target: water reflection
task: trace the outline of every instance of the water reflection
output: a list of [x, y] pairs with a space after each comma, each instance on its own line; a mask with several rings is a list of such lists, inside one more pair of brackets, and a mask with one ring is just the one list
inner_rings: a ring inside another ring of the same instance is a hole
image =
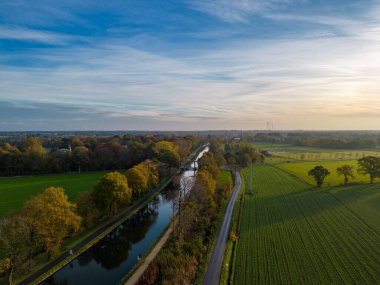
[[[141, 254], [144, 255], [169, 223], [171, 219], [173, 211], [173, 201], [177, 200], [179, 191], [173, 189], [167, 188], [132, 217], [125, 222], [88, 250], [82, 254], [42, 283], [43, 284], [55, 285], [108, 284], [117, 284], [133, 267], [137, 262], [137, 256]], [[189, 181], [194, 179], [187, 180], [193, 175], [193, 171], [186, 171], [181, 177], [180, 182], [183, 187], [184, 180]], [[182, 187], [182, 193], [186, 193], [189, 189]], [[202, 152], [198, 158], [204, 153]]]

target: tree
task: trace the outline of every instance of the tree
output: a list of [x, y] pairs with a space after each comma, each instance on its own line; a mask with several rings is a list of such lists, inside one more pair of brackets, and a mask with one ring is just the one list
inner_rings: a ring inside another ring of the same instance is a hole
[[172, 167], [176, 167], [178, 166], [180, 161], [180, 157], [176, 151], [173, 145], [173, 143], [166, 141], [161, 141], [156, 143], [153, 147], [153, 151], [155, 154], [158, 160], [162, 162], [167, 164]]
[[67, 195], [64, 193], [64, 189], [60, 187], [49, 187], [44, 192], [33, 197], [25, 203], [21, 213], [26, 219], [28, 223], [32, 226], [35, 237], [38, 241], [48, 253], [49, 259], [52, 253], [56, 253], [65, 237], [69, 236], [79, 230], [80, 226], [81, 218], [76, 212], [76, 206], [68, 201]]
[[36, 172], [40, 172], [43, 170], [45, 161], [46, 151], [39, 140], [36, 138], [29, 137], [26, 141], [24, 146], [25, 150], [24, 155], [26, 167], [29, 171]]
[[78, 146], [74, 148], [72, 155], [73, 161], [76, 165], [78, 167], [78, 171], [79, 173], [81, 172], [81, 168], [88, 168], [88, 167], [90, 164], [89, 150], [84, 146]]
[[96, 208], [95, 203], [93, 197], [90, 192], [82, 192], [80, 193], [79, 193], [76, 199], [77, 211], [80, 216], [81, 216], [82, 220], [82, 226], [85, 228], [90, 228], [95, 225], [95, 223], [99, 220], [100, 216], [100, 211]]
[[119, 211], [121, 207], [131, 202], [132, 192], [128, 185], [127, 178], [123, 175], [118, 172], [111, 172], [104, 175], [99, 182], [95, 185], [94, 190], [92, 194], [96, 207], [103, 213], [110, 217], [114, 215]]
[[138, 167], [141, 167], [145, 169], [149, 173], [148, 182], [148, 187], [151, 188], [156, 187], [159, 182], [159, 176], [157, 164], [155, 163], [151, 160], [148, 159], [138, 165]]
[[206, 170], [202, 170], [197, 173], [196, 180], [194, 186], [194, 190], [198, 201], [197, 202], [201, 207], [202, 208], [209, 208], [211, 209], [216, 207], [215, 198], [214, 200], [214, 195], [216, 188], [216, 183], [211, 174]]
[[349, 178], [355, 179], [354, 178], [354, 168], [350, 165], [342, 165], [342, 166], [337, 168], [337, 172], [338, 176], [344, 176], [344, 185], [347, 185]]
[[14, 269], [23, 264], [27, 257], [28, 250], [27, 245], [28, 243], [27, 224], [25, 220], [20, 214], [16, 214], [12, 213], [1, 220], [0, 227], [0, 247], [2, 250], [5, 258], [2, 262], [2, 269], [8, 272], [8, 282], [10, 285], [13, 284], [13, 275]]
[[309, 176], [313, 176], [316, 181], [317, 185], [317, 187], [321, 187], [323, 183], [326, 176], [330, 174], [330, 173], [327, 169], [322, 166], [316, 166], [308, 172], [308, 173]]
[[217, 180], [220, 174], [220, 170], [218, 165], [215, 159], [215, 157], [212, 152], [207, 152], [198, 160], [198, 164], [199, 170], [207, 170], [212, 176], [215, 180]]
[[148, 187], [148, 183], [149, 173], [142, 168], [141, 167], [139, 168], [135, 166], [131, 168], [126, 172], [126, 176], [128, 181], [128, 185], [132, 188], [132, 195], [134, 199], [140, 197], [147, 191]]
[[25, 152], [27, 155], [36, 156], [42, 156], [46, 154], [46, 151], [39, 140], [38, 139], [33, 137], [29, 137], [26, 141], [24, 146], [25, 150]]
[[373, 184], [374, 180], [376, 177], [380, 177], [380, 158], [373, 156], [367, 156], [358, 160], [359, 167], [358, 170], [359, 173], [365, 175], [369, 175], [370, 177], [371, 184]]

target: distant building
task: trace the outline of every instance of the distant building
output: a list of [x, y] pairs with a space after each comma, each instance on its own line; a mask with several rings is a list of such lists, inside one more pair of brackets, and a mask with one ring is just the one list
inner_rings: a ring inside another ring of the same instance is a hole
[[68, 148], [61, 149], [57, 150], [63, 153], [72, 152], [71, 145], [69, 144]]

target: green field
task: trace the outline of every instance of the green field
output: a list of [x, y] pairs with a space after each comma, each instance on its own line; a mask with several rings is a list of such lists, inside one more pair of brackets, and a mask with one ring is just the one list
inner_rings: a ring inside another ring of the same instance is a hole
[[335, 160], [347, 160], [354, 159], [356, 160], [365, 156], [375, 156], [380, 157], [380, 149], [376, 148], [372, 149], [354, 150], [320, 149], [322, 148], [306, 147], [298, 147], [286, 144], [255, 143], [252, 145], [256, 148], [263, 149], [267, 150], [272, 153], [272, 156], [266, 158], [266, 162], [273, 163], [283, 162], [288, 161], [312, 161]]
[[[296, 162], [280, 164], [276, 164], [276, 166], [290, 173], [295, 175], [305, 181], [311, 184], [315, 185], [315, 181], [313, 177], [308, 175], [308, 171], [317, 165], [321, 165], [329, 170], [330, 174], [326, 177], [325, 181], [324, 186], [335, 186], [343, 184], [344, 180], [343, 176], [339, 177], [337, 174], [336, 169], [341, 166], [345, 164], [352, 165], [356, 171], [358, 165], [356, 160], [349, 160], [347, 161], [332, 161], [310, 162]], [[370, 179], [368, 175], [364, 176], [365, 175], [358, 174], [355, 170], [355, 179], [351, 180], [350, 179], [350, 183], [358, 183], [365, 184], [370, 183]], [[375, 182], [380, 182], [380, 179], [375, 179]]]
[[[316, 190], [300, 180], [273, 166], [267, 165], [255, 165], [253, 172], [253, 185], [255, 194], [246, 194], [242, 214], [235, 264], [235, 284], [379, 284], [380, 276], [380, 188], [376, 185], [359, 186], [321, 190]], [[247, 180], [249, 177], [248, 168], [243, 174]]]
[[231, 171], [227, 170], [221, 170], [220, 175], [218, 179], [218, 181], [219, 183], [232, 182], [232, 180]]
[[8, 211], [21, 208], [24, 202], [31, 197], [41, 192], [46, 188], [52, 186], [59, 186], [64, 188], [66, 193], [71, 201], [74, 201], [78, 193], [84, 191], [91, 191], [94, 186], [104, 173], [105, 172], [96, 172], [92, 173], [70, 174], [49, 175], [29, 177], [11, 178], [0, 178], [0, 217], [4, 216]]

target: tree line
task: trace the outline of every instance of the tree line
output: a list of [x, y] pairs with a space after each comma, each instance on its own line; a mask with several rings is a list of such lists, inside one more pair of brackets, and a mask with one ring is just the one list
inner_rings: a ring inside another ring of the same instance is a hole
[[230, 139], [222, 141], [218, 138], [214, 138], [214, 140], [211, 140], [211, 149], [215, 154], [216, 159], [219, 160], [223, 159], [222, 161], [232, 166], [243, 167], [247, 167], [251, 162], [258, 163], [262, 162], [266, 159], [264, 153], [252, 147], [252, 145], [249, 141], [241, 139]]
[[[15, 140], [11, 137], [0, 146], [0, 176], [14, 176], [44, 174], [75, 172], [106, 170], [115, 170], [126, 169], [147, 159], [155, 159], [176, 165], [186, 158], [199, 143], [201, 139], [195, 136], [177, 137], [169, 136], [165, 137], [159, 136], [137, 136], [129, 135], [127, 136], [97, 137], [84, 137], [74, 136], [70, 138], [48, 137], [28, 137]], [[169, 142], [173, 144], [172, 148], [168, 147], [163, 141]], [[159, 148], [167, 148], [165, 152], [159, 152]], [[162, 156], [158, 157], [158, 153]]]
[[34, 259], [46, 253], [48, 260], [60, 251], [64, 240], [75, 235], [82, 230], [90, 229], [101, 222], [111, 218], [143, 196], [151, 189], [157, 186], [160, 181], [177, 172], [181, 156], [177, 150], [182, 150], [182, 155], [187, 155], [189, 151], [183, 152], [184, 148], [176, 147], [175, 143], [167, 141], [160, 141], [152, 145], [152, 159], [147, 159], [130, 168], [123, 174], [119, 171], [109, 172], [102, 177], [90, 192], [82, 192], [78, 194], [75, 203], [69, 201], [63, 188], [57, 187], [49, 187], [43, 192], [25, 202], [21, 210], [12, 212], [0, 221], [0, 275], [8, 275], [9, 284], [13, 284], [13, 274], [15, 270], [19, 273], [31, 272]]
[[256, 141], [274, 143], [279, 143], [290, 144], [294, 146], [307, 147], [313, 147], [333, 149], [357, 149], [374, 148], [379, 145], [380, 140], [380, 136], [377, 134], [360, 134], [360, 136], [350, 133], [311, 133], [305, 132], [307, 133], [290, 133], [286, 134], [282, 133], [259, 133], [255, 135], [252, 139]]

